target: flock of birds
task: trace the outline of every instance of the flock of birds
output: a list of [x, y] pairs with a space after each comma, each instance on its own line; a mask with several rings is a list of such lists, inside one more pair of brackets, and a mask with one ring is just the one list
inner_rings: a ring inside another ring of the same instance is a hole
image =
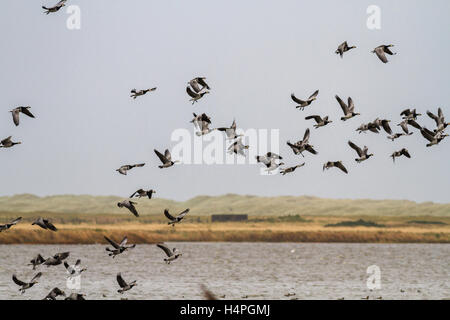
[[[371, 122], [363, 124], [356, 129], [359, 133], [369, 131], [378, 134], [382, 129], [388, 134], [387, 138], [393, 141], [403, 136], [408, 136], [412, 134], [409, 130], [409, 126], [419, 130], [424, 138], [428, 140], [427, 147], [437, 145], [446, 137], [445, 130], [450, 123], [446, 123], [441, 107], [436, 114], [427, 110], [426, 114], [435, 121], [436, 127], [432, 131], [418, 124], [417, 119], [421, 114], [417, 113], [415, 109], [407, 109], [401, 112], [402, 120], [399, 124], [403, 132], [394, 133], [389, 124], [391, 120], [378, 118]], [[198, 115], [193, 113], [194, 118], [190, 122], [194, 124], [197, 136], [203, 136], [215, 130], [223, 132], [231, 143], [227, 150], [231, 154], [246, 156], [245, 150], [250, 148], [242, 142], [242, 134], [236, 134], [237, 127], [235, 119], [229, 127], [210, 128], [211, 118], [204, 113]], [[55, 266], [63, 264], [70, 276], [77, 276], [88, 269], [82, 267], [80, 258], [72, 267], [65, 261], [69, 256], [70, 252], [62, 252], [45, 259], [40, 253], [30, 261], [34, 271], [38, 265]], [[186, 91], [192, 104], [196, 103], [212, 90], [204, 77], [196, 77], [187, 83]], [[135, 217], [139, 217], [135, 202], [131, 199], [144, 197], [151, 199], [156, 190], [151, 190], [138, 189], [129, 198], [117, 203], [118, 207], [128, 209]], [[303, 155], [303, 151], [313, 154], [318, 153], [310, 143], [310, 129], [307, 128], [302, 139], [294, 143], [287, 140], [287, 144], [295, 155]], [[263, 164], [269, 173], [283, 165], [281, 156], [272, 152], [256, 156], [257, 162]], [[106, 248], [108, 255], [114, 258], [126, 251], [135, 248], [135, 244], [129, 246], [126, 235], [119, 244], [104, 235], [105, 239], [113, 248]], [[335, 97], [343, 113], [340, 121], [347, 121], [360, 114], [355, 111], [355, 104], [350, 96], [345, 103], [337, 94]], [[291, 98], [296, 104], [296, 108], [303, 110], [309, 110], [319, 94], [319, 89], [304, 100], [298, 98], [292, 93]], [[19, 280], [15, 274], [11, 278], [19, 287], [19, 291], [23, 293], [34, 286], [42, 276], [42, 272], [38, 272], [29, 282]], [[348, 145], [359, 155], [355, 160], [358, 164], [367, 160], [374, 155], [369, 152], [367, 146], [361, 147], [348, 140]], [[170, 249], [165, 243], [158, 243], [157, 247], [163, 250], [166, 255], [164, 261], [169, 264], [183, 255], [176, 248]], [[160, 169], [172, 167], [179, 160], [172, 160], [170, 151], [166, 149], [164, 154], [155, 149], [154, 152], [161, 162]], [[29, 106], [20, 106], [11, 110], [14, 125], [19, 127], [21, 114], [34, 118]], [[381, 45], [372, 50], [383, 63], [388, 63], [386, 55], [396, 55], [389, 49], [394, 45]], [[182, 221], [189, 212], [189, 208], [174, 216], [166, 208], [163, 215], [169, 220], [168, 224], [174, 226]], [[137, 285], [136, 281], [126, 282], [119, 271], [116, 278], [119, 286], [118, 293], [124, 293]], [[332, 123], [328, 116], [310, 115], [305, 117], [306, 120], [315, 120], [314, 128], [320, 128]], [[49, 220], [39, 217], [31, 224], [38, 226], [43, 229], [55, 232], [59, 230]], [[341, 160], [336, 161], [327, 161], [323, 166], [323, 170], [335, 167], [348, 174], [348, 171]], [[143, 167], [145, 163], [123, 165], [115, 171], [122, 175], [127, 175], [127, 172], [135, 168]], [[130, 97], [135, 99], [158, 89], [154, 87], [141, 90], [132, 89]], [[42, 7], [46, 14], [57, 12], [65, 5], [66, 0], [62, 0], [52, 7]], [[0, 141], [0, 148], [10, 148], [22, 143], [13, 141], [10, 136]], [[342, 58], [344, 54], [355, 47], [343, 42], [335, 52]], [[410, 153], [405, 147], [400, 150], [394, 151], [391, 155], [393, 162], [398, 157], [404, 156], [410, 158]], [[58, 288], [54, 288], [44, 299], [54, 300], [59, 296], [65, 296], [64, 292]], [[304, 166], [305, 162], [289, 167], [279, 168], [282, 175], [294, 172], [298, 168]], [[21, 221], [20, 217], [10, 222], [0, 226], [0, 232], [7, 230]], [[65, 299], [74, 300], [84, 300], [84, 295], [79, 293], [73, 293]]]

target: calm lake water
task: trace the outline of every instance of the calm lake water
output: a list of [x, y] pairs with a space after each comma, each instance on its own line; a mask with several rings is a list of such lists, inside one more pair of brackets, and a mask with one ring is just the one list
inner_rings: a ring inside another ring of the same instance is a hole
[[[450, 299], [450, 244], [387, 244], [259, 243], [167, 243], [181, 250], [183, 256], [169, 265], [163, 262], [164, 253], [154, 245], [139, 245], [134, 249], [112, 259], [105, 250], [106, 245], [0, 245], [0, 299], [42, 299], [53, 287], [58, 287], [67, 293], [78, 292], [86, 294], [86, 299], [202, 299], [200, 284], [204, 284], [220, 298], [225, 295], [225, 299], [339, 299], [360, 299], [367, 296], [374, 299], [380, 296], [384, 299]], [[81, 290], [72, 290], [66, 287], [67, 274], [63, 265], [48, 267], [40, 266], [34, 271], [26, 264], [39, 252], [45, 257], [64, 251], [70, 251], [69, 264], [74, 264], [79, 257], [88, 270], [81, 275]], [[14, 272], [20, 280], [29, 281], [38, 270], [43, 272], [40, 282], [21, 295], [11, 278]], [[377, 265], [381, 272], [381, 289], [369, 290], [367, 286], [367, 267]], [[116, 275], [120, 271], [126, 281], [137, 280], [138, 285], [122, 295], [117, 292]], [[288, 293], [296, 295], [286, 297]]]

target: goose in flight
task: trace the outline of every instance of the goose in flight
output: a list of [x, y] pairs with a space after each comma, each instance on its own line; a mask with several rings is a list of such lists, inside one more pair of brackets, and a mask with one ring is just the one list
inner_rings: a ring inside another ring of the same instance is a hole
[[117, 292], [122, 294], [126, 291], [130, 290], [135, 286], [137, 285], [136, 280], [129, 283], [129, 284], [125, 282], [125, 281], [122, 277], [120, 272], [119, 272], [116, 277], [117, 279], [118, 285], [119, 283], [120, 288]]
[[410, 135], [414, 134], [411, 132], [409, 133], [397, 133], [387, 136], [389, 137], [386, 137], [392, 141], [396, 140], [397, 139], [402, 136]]
[[368, 123], [366, 124], [362, 124], [355, 130], [358, 131], [360, 133], [364, 132], [369, 131], [376, 133], [380, 133], [379, 132], [380, 127], [377, 125], [373, 123]]
[[127, 175], [127, 171], [132, 169], [136, 167], [142, 167], [146, 164], [145, 163], [141, 163], [139, 164], [127, 165], [123, 165], [118, 169], [116, 169], [116, 171], [123, 175]]
[[41, 217], [39, 217], [39, 218], [35, 220], [32, 224], [32, 225], [36, 225], [44, 229], [49, 230], [56, 232], [58, 229], [47, 219], [45, 219]]
[[43, 262], [43, 265], [46, 265], [47, 267], [54, 266], [62, 264], [65, 259], [67, 259], [70, 254], [70, 252], [61, 252], [63, 253], [58, 253], [51, 257], [47, 259]]
[[228, 152], [229, 154], [233, 154], [233, 153], [241, 155], [245, 157], [246, 156], [244, 151], [245, 149], [249, 149], [249, 145], [244, 145], [241, 138], [239, 138], [228, 147]]
[[404, 132], [405, 133], [409, 135], [409, 132], [408, 125], [410, 125], [417, 129], [421, 130], [422, 128], [415, 120], [411, 119], [406, 119], [397, 125], [401, 127]]
[[147, 199], [151, 199], [153, 193], [156, 193], [156, 191], [152, 189], [148, 190], [139, 189], [133, 193], [129, 198], [138, 197], [136, 198], [147, 197], [149, 198]]
[[22, 220], [22, 217], [19, 217], [10, 222], [2, 225], [0, 225], [0, 232], [10, 229], [11, 227], [15, 225]]
[[305, 121], [306, 120], [314, 119], [316, 123], [314, 126], [316, 129], [320, 127], [325, 126], [333, 121], [327, 119], [330, 117], [326, 116], [322, 119], [319, 115], [312, 115], [310, 116], [305, 117]]
[[76, 276], [81, 274], [82, 272], [87, 271], [87, 268], [81, 268], [81, 259], [78, 259], [75, 264], [76, 265], [69, 265], [65, 260], [63, 264], [70, 276]]
[[424, 127], [424, 128], [421, 129], [421, 133], [423, 137], [429, 141], [429, 143], [425, 145], [428, 147], [430, 147], [436, 145], [446, 137], [449, 135], [447, 134], [445, 134], [440, 131], [434, 132], [431, 131]]
[[133, 89], [132, 88], [130, 97], [133, 97], [131, 98], [135, 99], [139, 96], [145, 95], [146, 93], [154, 91], [158, 88], [156, 87], [154, 87], [152, 88], [140, 90]]
[[378, 127], [379, 128], [383, 128], [386, 133], [391, 134], [392, 134], [392, 130], [389, 124], [390, 120], [384, 119], [382, 119], [376, 118], [372, 123]]
[[409, 108], [404, 110], [399, 114], [401, 115], [403, 119], [410, 119], [417, 120], [417, 117], [420, 116], [422, 115], [418, 113], [417, 113], [415, 108], [413, 109], [409, 109]]
[[395, 158], [398, 157], [402, 156], [402, 155], [408, 158], [411, 158], [410, 154], [406, 148], [402, 148], [401, 150], [393, 152], [391, 156], [393, 160], [394, 164], [395, 162]]
[[50, 292], [43, 300], [57, 300], [55, 299], [59, 296], [66, 296], [65, 292], [58, 288], [59, 287], [54, 287]]
[[344, 51], [345, 52], [346, 52], [352, 49], [356, 48], [356, 46], [348, 46], [347, 41], [345, 41], [341, 44], [340, 44], [335, 52], [335, 53], [340, 55], [341, 58], [343, 58]]
[[117, 203], [117, 206], [121, 208], [124, 207], [128, 209], [134, 216], [139, 217], [139, 215], [135, 207], [135, 205], [138, 203], [128, 200], [124, 200], [122, 201]]
[[445, 130], [450, 123], [445, 122], [445, 118], [441, 108], [438, 108], [438, 115], [436, 115], [429, 111], [427, 111], [427, 115], [434, 120], [435, 120], [436, 124], [436, 131], [441, 131]]
[[157, 167], [162, 168], [167, 168], [172, 166], [176, 163], [181, 161], [176, 160], [174, 161], [171, 160], [171, 154], [168, 149], [166, 149], [164, 155], [155, 149], [154, 150], [154, 151], [162, 163], [163, 164]]
[[211, 118], [204, 113], [200, 114], [202, 115], [198, 115], [195, 113], [193, 113], [194, 118], [193, 118], [190, 122], [194, 124], [195, 128], [200, 129], [200, 123], [202, 122], [206, 122], [209, 124], [211, 124]]
[[343, 165], [342, 161], [327, 161], [323, 166], [323, 170], [327, 169], [327, 170], [333, 167], [336, 167], [340, 169], [347, 174], [348, 172], [344, 165]]
[[188, 86], [186, 89], [187, 94], [191, 97], [190, 101], [192, 101], [192, 105], [193, 104], [203, 97], [204, 95], [209, 93], [209, 91], [198, 92], [198, 93], [192, 90], [191, 87]]
[[32, 278], [30, 282], [24, 282], [18, 279], [15, 274], [13, 274], [12, 279], [19, 287], [20, 285], [19, 292], [20, 290], [22, 294], [28, 289], [32, 287], [37, 283], [38, 283], [39, 278], [43, 275], [41, 274], [43, 273], [39, 272]]
[[48, 7], [42, 6], [42, 8], [47, 11], [45, 11], [43, 12], [47, 14], [52, 13], [59, 11], [64, 5], [65, 7], [65, 2], [68, 0], [62, 0], [57, 3], [57, 4], [52, 7]]
[[174, 247], [171, 251], [167, 245], [163, 243], [159, 243], [158, 245], [157, 243], [157, 247], [161, 249], [166, 253], [167, 257], [168, 258], [164, 258], [164, 261], [168, 264], [175, 260], [181, 256], [182, 256], [182, 253], [180, 252], [175, 248]]
[[168, 223], [168, 225], [172, 225], [173, 226], [177, 223], [181, 222], [185, 216], [190, 210], [189, 208], [183, 211], [177, 216], [175, 217], [171, 215], [167, 209], [164, 210], [164, 215], [170, 220]]
[[[203, 77], [196, 77], [188, 82], [188, 83], [196, 93], [198, 93], [204, 89], [210, 90], [210, 88], [208, 84], [207, 84], [205, 80], [207, 78]], [[200, 87], [201, 85], [201, 89]]]
[[126, 235], [119, 244], [105, 236], [103, 237], [110, 243], [113, 248], [114, 249], [110, 249], [108, 246], [106, 249], [106, 251], [111, 252], [107, 255], [114, 257], [113, 258], [118, 255], [129, 249], [131, 249], [135, 248], [136, 245], [135, 244], [131, 245], [127, 245], [127, 242], [128, 240]]
[[304, 110], [304, 108], [308, 106], [315, 100], [316, 100], [319, 92], [319, 90], [317, 90], [306, 100], [302, 100], [295, 97], [294, 93], [291, 94], [291, 99], [299, 105], [297, 106], [295, 107], [301, 109], [299, 110]]
[[261, 156], [256, 156], [256, 161], [261, 163], [265, 165], [266, 167], [266, 171], [269, 173], [274, 170], [283, 165], [285, 164], [282, 162], [277, 162], [277, 160], [279, 160], [284, 159], [280, 156], [272, 152], [267, 152], [265, 155]]
[[85, 300], [85, 294], [73, 293], [71, 293], [67, 298], [66, 296], [65, 300]]
[[217, 129], [213, 128], [209, 128], [210, 122], [206, 121], [201, 121], [197, 123], [198, 129], [201, 131], [197, 131], [196, 134], [198, 136], [202, 136], [207, 134]]
[[295, 166], [281, 169], [280, 172], [282, 175], [286, 175], [287, 173], [291, 173], [295, 171], [296, 169], [305, 165], [304, 161], [303, 163], [300, 164]]
[[13, 145], [21, 144], [21, 142], [12, 142], [11, 140], [12, 136], [10, 136], [0, 141], [0, 148], [9, 148], [15, 146]]
[[373, 54], [374, 52], [383, 63], [387, 63], [388, 61], [386, 55], [385, 55], [386, 53], [390, 55], [394, 55], [397, 53], [393, 53], [389, 48], [395, 46], [391, 44], [387, 45], [381, 45], [375, 48], [372, 52]]
[[342, 116], [340, 120], [345, 121], [357, 115], [360, 115], [360, 113], [355, 113], [354, 110], [354, 103], [351, 97], [348, 97], [348, 105], [337, 95], [335, 95], [336, 100], [337, 100], [341, 107], [344, 114], [343, 118]]
[[24, 106], [20, 106], [10, 111], [12, 114], [14, 124], [17, 126], [19, 125], [19, 117], [20, 113], [22, 113], [28, 116], [28, 117], [35, 118], [35, 117], [28, 109], [32, 108], [30, 106], [22, 107]]
[[43, 258], [41, 254], [37, 254], [30, 262], [28, 265], [32, 265], [34, 270], [37, 268], [35, 267], [44, 263], [46, 259]]
[[235, 120], [233, 120], [233, 122], [231, 126], [229, 127], [221, 127], [216, 129], [218, 130], [226, 133], [227, 139], [238, 139], [236, 138], [241, 137], [244, 135], [240, 134], [238, 135], [236, 132], [236, 128], [237, 128]]
[[362, 149], [355, 144], [351, 141], [348, 141], [349, 146], [356, 151], [359, 157], [354, 160], [359, 163], [370, 158], [374, 154], [368, 154], [368, 147], [366, 146]]
[[310, 132], [309, 128], [308, 127], [305, 131], [303, 139], [299, 141], [294, 144], [290, 143], [290, 141], [287, 141], [287, 145], [291, 148], [296, 155], [300, 154], [304, 156], [302, 152], [307, 151], [313, 154], [317, 154], [317, 151], [314, 150], [313, 146], [309, 144]]

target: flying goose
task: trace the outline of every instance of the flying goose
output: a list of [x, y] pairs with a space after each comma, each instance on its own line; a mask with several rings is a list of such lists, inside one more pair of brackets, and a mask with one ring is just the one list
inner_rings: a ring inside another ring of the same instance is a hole
[[209, 128], [210, 122], [205, 121], [201, 121], [197, 123], [197, 125], [200, 131], [196, 132], [197, 137], [198, 136], [202, 136], [207, 134], [217, 129], [213, 128]]
[[19, 222], [21, 221], [22, 217], [19, 217], [15, 219], [9, 223], [8, 223], [1, 225], [0, 226], [0, 232], [2, 232], [2, 231], [10, 229], [11, 227], [15, 225]]
[[301, 109], [299, 110], [304, 110], [304, 108], [310, 105], [313, 101], [317, 99], [317, 96], [319, 92], [319, 90], [317, 90], [306, 100], [302, 100], [295, 97], [294, 93], [291, 94], [291, 99], [299, 105], [295, 107]]
[[346, 52], [352, 49], [356, 48], [356, 46], [353, 46], [349, 47], [346, 40], [341, 44], [340, 44], [335, 52], [337, 54], [339, 54], [342, 59], [343, 57], [344, 52]]
[[362, 149], [355, 144], [351, 141], [348, 141], [349, 146], [356, 151], [359, 157], [354, 160], [359, 163], [370, 158], [374, 154], [368, 154], [368, 147], [366, 146]]
[[63, 264], [70, 276], [76, 276], [81, 274], [82, 272], [87, 271], [87, 268], [82, 268], [80, 267], [81, 263], [81, 259], [78, 259], [75, 264], [76, 265], [69, 265], [65, 260]]
[[265, 155], [261, 156], [256, 156], [256, 161], [262, 163], [266, 166], [266, 171], [269, 173], [284, 164], [283, 162], [278, 162], [275, 160], [279, 160], [284, 159], [280, 156], [272, 152], [267, 152]]
[[228, 147], [228, 150], [229, 154], [233, 154], [233, 153], [245, 156], [245, 152], [244, 151], [245, 149], [249, 149], [249, 145], [244, 145], [241, 138], [239, 138]]
[[128, 240], [126, 235], [119, 244], [105, 236], [103, 237], [113, 246], [113, 250], [108, 247], [107, 246], [106, 251], [110, 251], [109, 256], [113, 256], [111, 257], [115, 258], [115, 256], [120, 254], [129, 249], [131, 249], [135, 248], [136, 245], [135, 244], [127, 246], [127, 242]]
[[429, 111], [427, 111], [427, 115], [434, 120], [435, 120], [436, 124], [436, 131], [443, 131], [450, 123], [446, 123], [445, 121], [445, 117], [444, 116], [441, 108], [439, 106], [438, 111], [438, 115], [436, 115]]
[[126, 283], [122, 277], [120, 272], [119, 272], [116, 277], [117, 279], [118, 285], [119, 283], [120, 288], [117, 292], [122, 294], [126, 291], [130, 290], [135, 286], [137, 285], [136, 280], [131, 282], [128, 284]]
[[392, 130], [389, 124], [390, 120], [384, 119], [382, 119], [376, 118], [372, 123], [376, 125], [379, 129], [380, 128], [382, 127], [386, 133], [391, 134], [392, 134]]
[[127, 165], [123, 165], [118, 169], [116, 169], [116, 171], [123, 175], [127, 175], [127, 171], [132, 169], [136, 167], [142, 167], [146, 164], [145, 163], [141, 163], [139, 164]]
[[126, 208], [137, 217], [139, 217], [139, 215], [135, 207], [135, 205], [138, 203], [128, 200], [124, 200], [122, 201], [117, 203], [117, 206], [121, 208], [124, 207]]
[[167, 245], [163, 243], [160, 243], [156, 245], [165, 252], [167, 256], [167, 258], [164, 258], [164, 261], [168, 264], [172, 263], [170, 262], [175, 260], [179, 257], [182, 256], [182, 253], [180, 252], [175, 248], [172, 249], [174, 250], [170, 250]]
[[399, 114], [401, 115], [403, 119], [411, 119], [416, 120], [418, 116], [421, 116], [421, 114], [417, 113], [415, 108], [413, 109], [409, 109], [409, 108], [404, 110]]
[[384, 63], [387, 63], [388, 61], [385, 54], [386, 53], [390, 55], [394, 55], [397, 53], [393, 53], [389, 48], [395, 46], [391, 44], [389, 45], [381, 45], [375, 48], [372, 52], [372, 53], [376, 53], [376, 54], [380, 60]]
[[66, 296], [65, 292], [58, 288], [59, 287], [54, 287], [50, 292], [43, 300], [57, 300], [55, 299], [59, 296]]
[[305, 165], [304, 161], [303, 163], [300, 164], [295, 166], [281, 169], [280, 172], [282, 175], [286, 175], [287, 173], [291, 173], [295, 171], [296, 169]]
[[336, 100], [337, 100], [341, 107], [344, 114], [343, 118], [342, 116], [340, 120], [345, 121], [357, 115], [360, 115], [360, 113], [355, 113], [354, 110], [354, 106], [355, 108], [353, 101], [351, 97], [348, 97], [348, 105], [344, 103], [342, 99], [337, 95], [335, 95]]
[[174, 161], [171, 160], [171, 154], [168, 149], [165, 150], [165, 154], [164, 155], [155, 149], [154, 150], [154, 151], [160, 160], [163, 164], [157, 167], [161, 168], [167, 168], [172, 166], [176, 163], [181, 161], [176, 160]]
[[43, 265], [46, 265], [47, 267], [54, 266], [62, 264], [65, 259], [67, 259], [70, 254], [70, 252], [61, 252], [63, 253], [58, 253], [51, 257], [47, 259], [43, 262]]
[[200, 129], [200, 123], [202, 122], [206, 122], [209, 124], [211, 124], [211, 118], [204, 113], [200, 114], [202, 115], [198, 115], [195, 113], [193, 113], [194, 118], [190, 121], [190, 122], [194, 124], [194, 126], [198, 129]]
[[407, 149], [406, 148], [402, 148], [401, 150], [393, 152], [391, 156], [393, 160], [394, 164], [395, 162], [395, 158], [398, 157], [402, 156], [403, 155], [408, 158], [412, 158], [411, 157]]
[[140, 90], [133, 89], [132, 88], [130, 98], [131, 96], [134, 100], [135, 99], [139, 96], [145, 95], [146, 93], [154, 91], [158, 88], [154, 87], [152, 88]]
[[359, 133], [369, 131], [376, 133], [379, 133], [379, 126], [373, 123], [368, 123], [366, 124], [362, 124], [355, 130], [359, 132]]
[[17, 278], [15, 274], [13, 274], [12, 279], [19, 287], [20, 285], [19, 292], [20, 290], [22, 294], [28, 289], [32, 287], [37, 283], [38, 283], [39, 278], [43, 275], [41, 274], [43, 273], [39, 272], [31, 279], [31, 281], [27, 283], [22, 281]]
[[71, 293], [67, 298], [66, 296], [65, 300], [85, 300], [85, 294], [73, 293]]
[[188, 86], [186, 89], [186, 91], [191, 98], [190, 101], [192, 101], [192, 105], [193, 104], [203, 97], [204, 95], [209, 93], [209, 91], [205, 91], [201, 92], [198, 93], [194, 91]]
[[409, 135], [409, 132], [408, 125], [410, 125], [417, 129], [421, 130], [422, 129], [421, 127], [415, 120], [411, 119], [406, 119], [397, 125], [401, 127], [404, 132], [405, 133]]
[[147, 199], [151, 199], [153, 193], [156, 193], [156, 191], [152, 189], [148, 190], [139, 189], [133, 193], [129, 198], [138, 197], [136, 198], [147, 197], [149, 198]]
[[226, 135], [228, 139], [236, 139], [239, 137], [244, 136], [241, 134], [238, 135], [236, 132], [236, 123], [234, 119], [233, 122], [231, 126], [227, 128], [228, 127], [223, 127], [217, 128], [217, 130], [225, 132]]
[[347, 174], [348, 172], [344, 165], [343, 165], [342, 161], [327, 161], [323, 166], [323, 170], [327, 169], [327, 170], [333, 167], [336, 167], [340, 169]]
[[445, 134], [440, 131], [439, 131], [436, 133], [431, 131], [424, 127], [421, 129], [421, 133], [424, 138], [425, 138], [430, 142], [425, 146], [430, 147], [436, 145], [446, 137], [449, 135], [447, 134]]
[[40, 265], [44, 263], [46, 259], [43, 258], [41, 254], [37, 254], [37, 256], [36, 256], [32, 259], [28, 265], [32, 265], [33, 266], [33, 270], [35, 270], [37, 265]]
[[191, 210], [188, 208], [183, 211], [177, 216], [175, 217], [171, 215], [167, 209], [164, 210], [164, 215], [171, 221], [167, 223], [169, 224], [168, 225], [172, 224], [173, 227], [176, 223], [177, 223], [181, 222], [186, 214]]
[[68, 0], [62, 0], [57, 3], [57, 4], [52, 7], [48, 7], [42, 6], [42, 8], [47, 11], [45, 11], [43, 12], [47, 14], [52, 13], [59, 11], [64, 5], [65, 7], [65, 2]]
[[391, 141], [395, 141], [393, 140], [397, 139], [402, 136], [408, 135], [412, 135], [413, 133], [411, 132], [409, 133], [396, 133], [389, 136], [387, 138], [391, 140]]
[[[210, 90], [210, 89], [209, 85], [205, 82], [206, 77], [196, 77], [188, 82], [188, 83], [197, 94], [205, 88], [208, 90]], [[202, 86], [201, 88], [199, 87]]]
[[32, 224], [32, 225], [36, 225], [44, 229], [54, 231], [56, 232], [58, 230], [48, 219], [44, 219], [41, 217], [39, 217], [39, 218], [35, 220]]
[[313, 146], [309, 144], [310, 131], [308, 127], [305, 131], [303, 139], [299, 141], [294, 144], [290, 143], [290, 141], [287, 141], [287, 145], [290, 146], [293, 151], [296, 155], [300, 154], [304, 156], [302, 152], [307, 151], [313, 154], [317, 154], [317, 151], [314, 150]]
[[11, 140], [12, 136], [10, 136], [0, 141], [0, 148], [9, 148], [15, 145], [20, 144], [22, 143], [20, 142], [12, 142]]
[[17, 126], [19, 125], [19, 117], [20, 113], [22, 113], [28, 116], [28, 117], [35, 118], [35, 117], [28, 109], [32, 108], [30, 106], [22, 107], [24, 106], [20, 106], [10, 111], [12, 114], [14, 124]]
[[332, 122], [332, 121], [327, 119], [330, 117], [326, 116], [322, 119], [319, 115], [312, 115], [310, 116], [305, 117], [305, 120], [314, 119], [316, 123], [317, 124], [313, 126], [316, 128], [316, 129], [320, 127], [324, 126]]

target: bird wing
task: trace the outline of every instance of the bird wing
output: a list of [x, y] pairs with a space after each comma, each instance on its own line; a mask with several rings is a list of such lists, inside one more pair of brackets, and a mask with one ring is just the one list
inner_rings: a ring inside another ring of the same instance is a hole
[[165, 156], [155, 149], [154, 150], [154, 151], [162, 163], [166, 163], [170, 161], [165, 157]]
[[199, 77], [195, 80], [199, 81], [197, 82], [204, 87], [206, 87], [209, 91], [210, 89], [209, 85], [205, 82], [204, 78]]
[[422, 128], [415, 120], [411, 119], [410, 119], [406, 122], [410, 125], [417, 129], [421, 130]]
[[405, 121], [403, 121], [398, 125], [400, 125], [403, 131], [407, 134], [409, 133], [409, 130]]
[[57, 231], [57, 229], [52, 223], [45, 219], [44, 220], [43, 219], [44, 223], [47, 227], [49, 229], [53, 231]]
[[81, 264], [81, 259], [77, 259], [76, 264], [75, 262], [75, 266], [79, 267]]
[[127, 284], [124, 280], [121, 275], [121, 273], [118, 273], [116, 277], [117, 279], [117, 281], [120, 287], [123, 288], [127, 286]]
[[378, 57], [383, 63], [387, 63], [388, 61], [385, 55], [383, 48], [379, 47], [375, 49], [375, 52]]
[[310, 100], [317, 97], [317, 96], [319, 92], [319, 90], [317, 90], [307, 99]]
[[122, 240], [120, 244], [121, 248], [122, 247], [126, 245], [128, 240], [126, 235]]
[[171, 154], [169, 150], [167, 148], [165, 151], [164, 157], [165, 155], [165, 158], [169, 161], [171, 161]]
[[174, 221], [176, 218], [171, 215], [168, 210], [169, 209], [165, 209], [164, 212], [164, 214], [169, 220]]
[[431, 134], [430, 133], [428, 129], [424, 128], [420, 131], [424, 138], [425, 138], [430, 141], [430, 142], [434, 140], [434, 136]]
[[315, 123], [320, 123], [322, 120], [322, 118], [318, 115], [313, 115], [305, 117], [305, 120], [313, 119], [317, 122]]
[[310, 134], [310, 130], [308, 127], [305, 131], [303, 139], [304, 144], [305, 143], [309, 141]]
[[133, 202], [130, 201], [130, 204], [128, 208], [137, 218], [139, 215], [135, 207]]
[[30, 112], [28, 108], [21, 108], [21, 110], [20, 111], [24, 114], [32, 118], [35, 118], [33, 114]]
[[313, 154], [317, 154], [317, 151], [313, 149], [313, 148], [312, 146], [308, 144], [308, 145], [305, 146], [306, 150], [311, 153]]
[[186, 92], [189, 93], [187, 94], [193, 98], [198, 98], [199, 96], [199, 94], [193, 91], [192, 90], [189, 86], [186, 88]]
[[351, 112], [355, 111], [354, 110], [354, 106], [355, 108], [353, 101], [351, 97], [348, 97], [348, 110]]
[[435, 120], [437, 126], [439, 126], [439, 121], [440, 121], [438, 116], [437, 116], [431, 112], [429, 111], [426, 112], [428, 116], [434, 120]]
[[348, 141], [349, 146], [355, 150], [360, 157], [362, 157], [363, 154], [362, 149], [352, 142], [350, 141]]
[[190, 210], [189, 208], [180, 213], [177, 217], [177, 219], [180, 219], [184, 217]]
[[348, 173], [348, 172], [344, 165], [340, 162], [336, 162], [335, 165], [337, 167], [343, 171], [343, 172]]
[[189, 82], [189, 83], [193, 90], [197, 93], [201, 91], [201, 89], [197, 81], [195, 80], [197, 79], [194, 79]]
[[343, 101], [338, 95], [335, 95], [336, 100], [337, 100], [341, 107], [344, 114], [345, 116], [348, 112], [348, 108], [347, 106]]
[[19, 124], [19, 110], [15, 109], [12, 112], [13, 121], [16, 126], [20, 125]]
[[22, 220], [22, 217], [19, 217], [17, 218], [11, 222], [10, 223], [11, 225], [15, 225]]
[[133, 198], [136, 194], [137, 193], [139, 192], [137, 191], [136, 191], [128, 198]]
[[439, 106], [438, 111], [438, 117], [443, 120], [441, 121], [444, 122], [443, 118], [444, 120], [444, 115], [442, 110]]
[[12, 278], [12, 279], [14, 282], [15, 283], [20, 286], [22, 286], [26, 284], [26, 283], [20, 280], [15, 276], [17, 275], [13, 275]]
[[42, 275], [42, 272], [37, 273], [33, 278], [32, 278], [30, 282], [32, 282], [39, 279]]
[[407, 149], [405, 149], [405, 148], [401, 150], [401, 154], [402, 154], [408, 158], [412, 158], [411, 157]]
[[7, 143], [11, 140], [12, 136], [10, 136], [6, 138], [1, 141], [2, 145], [3, 144]]
[[388, 54], [391, 55], [393, 55], [393, 53], [386, 45], [384, 48], [383, 46], [383, 51]]
[[117, 243], [105, 236], [104, 237], [114, 248], [119, 249], [120, 247]]
[[384, 129], [388, 134], [392, 134], [392, 129], [391, 129], [388, 121], [384, 120], [383, 119], [381, 123]]
[[163, 243], [159, 243], [161, 244], [157, 244], [157, 248], [158, 247], [164, 251], [168, 257], [172, 256], [172, 251]]
[[291, 99], [295, 102], [299, 104], [303, 104], [306, 102], [295, 97], [294, 93], [291, 94]]

